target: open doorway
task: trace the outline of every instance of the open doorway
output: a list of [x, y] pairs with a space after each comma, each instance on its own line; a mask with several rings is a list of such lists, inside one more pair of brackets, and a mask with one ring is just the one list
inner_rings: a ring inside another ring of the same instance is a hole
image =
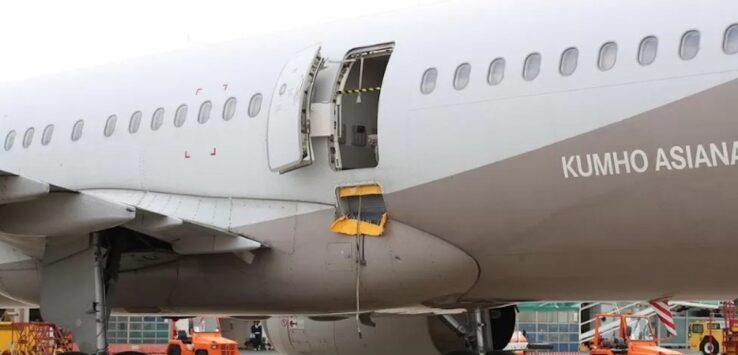
[[384, 75], [395, 44], [382, 44], [369, 47], [358, 48], [347, 53], [338, 74], [335, 101], [336, 105], [334, 131], [332, 136], [331, 159], [336, 170], [342, 170], [377, 167], [379, 160], [379, 151], [378, 110]]

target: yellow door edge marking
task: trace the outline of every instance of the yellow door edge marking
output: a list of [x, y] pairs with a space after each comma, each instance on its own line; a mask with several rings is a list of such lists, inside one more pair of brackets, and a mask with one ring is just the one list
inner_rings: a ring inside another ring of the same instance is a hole
[[363, 235], [377, 237], [381, 236], [384, 232], [385, 226], [388, 219], [388, 214], [384, 213], [378, 225], [368, 222], [355, 219], [350, 219], [346, 216], [342, 216], [332, 223], [330, 230], [335, 233], [343, 234], [349, 236]]
[[344, 187], [340, 187], [338, 195], [341, 198], [357, 196], [375, 195], [379, 195], [383, 194], [382, 189], [379, 185], [375, 184], [369, 184], [371, 185], [350, 186]]

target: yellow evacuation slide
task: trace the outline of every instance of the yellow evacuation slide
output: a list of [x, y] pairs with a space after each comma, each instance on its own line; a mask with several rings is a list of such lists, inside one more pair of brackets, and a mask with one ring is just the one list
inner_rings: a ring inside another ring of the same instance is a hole
[[339, 212], [336, 220], [332, 224], [330, 228], [331, 232], [352, 236], [380, 236], [384, 233], [385, 227], [388, 217], [383, 198], [383, 192], [381, 186], [377, 184], [367, 184], [363, 185], [345, 186], [337, 188], [336, 192], [338, 199], [337, 211]]

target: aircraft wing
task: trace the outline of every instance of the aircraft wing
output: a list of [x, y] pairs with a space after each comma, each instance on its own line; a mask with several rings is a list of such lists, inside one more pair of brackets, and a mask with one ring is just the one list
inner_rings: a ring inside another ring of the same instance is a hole
[[[264, 247], [262, 243], [236, 233], [210, 225], [169, 215], [83, 191], [78, 191], [32, 179], [5, 171], [0, 170], [0, 226], [1, 240], [25, 250], [23, 240], [35, 237], [59, 237], [84, 234], [111, 228], [121, 226], [169, 243], [176, 254], [189, 255], [224, 253], [235, 253], [250, 263], [252, 256], [249, 251]], [[38, 253], [38, 251], [27, 250], [29, 255]]]
[[124, 224], [125, 227], [169, 243], [175, 252], [182, 255], [191, 255], [235, 252], [246, 261], [250, 263], [253, 257], [249, 252], [264, 246], [264, 245], [245, 236], [217, 227], [166, 215], [136, 207], [136, 217], [129, 222]]

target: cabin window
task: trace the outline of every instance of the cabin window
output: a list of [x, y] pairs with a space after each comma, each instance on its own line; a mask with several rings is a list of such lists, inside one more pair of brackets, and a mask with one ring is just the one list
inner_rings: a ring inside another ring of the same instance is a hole
[[5, 142], [4, 143], [4, 147], [5, 151], [9, 151], [13, 147], [15, 139], [16, 133], [13, 129], [6, 136]]
[[438, 70], [435, 68], [429, 68], [424, 72], [422, 76], [421, 85], [420, 89], [421, 93], [426, 94], [426, 95], [431, 93], [435, 90], [438, 74]]
[[116, 127], [117, 121], [117, 116], [115, 115], [111, 115], [107, 120], [105, 125], [104, 132], [105, 137], [111, 137], [114, 132]]
[[130, 120], [128, 129], [129, 133], [133, 134], [137, 132], [139, 130], [141, 121], [142, 119], [142, 113], [141, 111], [137, 111], [132, 114]]
[[699, 324], [693, 324], [690, 326], [690, 330], [692, 333], [699, 334], [703, 334], [704, 332], [704, 327], [703, 325], [698, 323]]
[[41, 144], [45, 146], [48, 145], [51, 141], [53, 135], [54, 129], [54, 124], [50, 124], [45, 127], [45, 128], [42, 134]]
[[658, 48], [658, 39], [654, 36], [648, 36], [641, 41], [639, 48], [638, 57], [638, 61], [640, 65], [646, 66], [652, 64], [655, 60], [657, 56]]
[[725, 35], [724, 43], [723, 47], [726, 54], [734, 54], [738, 53], [738, 24], [734, 24], [727, 29]]
[[602, 71], [607, 71], [613, 68], [617, 62], [618, 46], [615, 42], [607, 42], [601, 47], [598, 60], [598, 68]]
[[152, 116], [151, 127], [151, 129], [155, 131], [159, 129], [163, 124], [164, 114], [164, 108], [160, 107], [155, 110]]
[[487, 79], [488, 85], [494, 86], [500, 84], [503, 80], [505, 71], [506, 63], [505, 59], [501, 58], [495, 58], [490, 64]]
[[201, 104], [198, 114], [198, 123], [203, 124], [207, 122], [210, 118], [210, 116], [212, 109], [212, 105], [211, 101], [206, 101]]
[[457, 90], [462, 90], [468, 86], [470, 79], [471, 69], [471, 65], [468, 63], [463, 63], [456, 68], [454, 76], [453, 87]]
[[224, 121], [228, 121], [232, 119], [235, 115], [237, 106], [237, 100], [235, 97], [231, 97], [226, 100], [226, 101], [223, 108], [222, 117]]
[[524, 62], [523, 75], [524, 80], [531, 81], [537, 78], [540, 73], [542, 58], [541, 54], [537, 53], [532, 53], [526, 57]]
[[71, 140], [74, 142], [78, 141], [81, 137], [83, 132], [84, 125], [84, 121], [82, 120], [77, 120], [74, 125], [71, 136]]
[[559, 71], [560, 71], [561, 75], [565, 76], [569, 76], [573, 74], [578, 66], [578, 62], [579, 52], [577, 48], [572, 47], [565, 50], [562, 55], [561, 60]]
[[186, 104], [183, 104], [179, 106], [175, 112], [174, 122], [174, 126], [177, 127], [181, 127], [185, 124], [188, 108]]
[[699, 52], [700, 48], [700, 31], [692, 30], [685, 33], [682, 37], [680, 45], [680, 57], [684, 60], [690, 60], [695, 58]]
[[[378, 118], [383, 83], [386, 71], [394, 48], [394, 44], [382, 44], [373, 46], [360, 48], [349, 51], [342, 62], [338, 75], [338, 83], [337, 92], [335, 97], [337, 117], [340, 117], [340, 122], [334, 121], [333, 128], [332, 145], [330, 155], [334, 168], [338, 170], [344, 170], [376, 167], [379, 162], [379, 145]], [[436, 85], [434, 74], [429, 74], [434, 77], [432, 86]], [[460, 73], [462, 77], [468, 74], [468, 70], [466, 74]], [[424, 75], [424, 81], [430, 77]]]
[[255, 117], [259, 114], [261, 107], [263, 99], [263, 98], [262, 94], [258, 93], [254, 95], [253, 95], [250, 100], [248, 109], [248, 113], [249, 117]]
[[23, 141], [22, 146], [23, 144], [23, 148], [28, 148], [32, 144], [35, 131], [36, 130], [32, 127], [27, 129], [24, 135]]

